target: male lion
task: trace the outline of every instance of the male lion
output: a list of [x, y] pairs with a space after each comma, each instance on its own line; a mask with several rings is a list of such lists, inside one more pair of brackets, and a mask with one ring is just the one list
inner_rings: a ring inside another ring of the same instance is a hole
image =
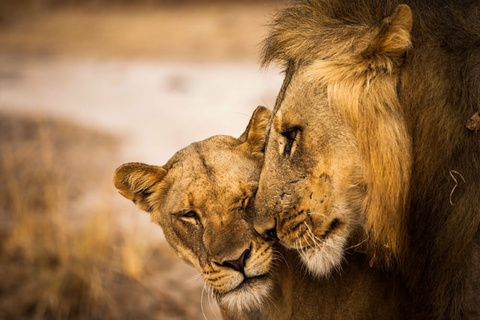
[[225, 319], [296, 319], [303, 320], [324, 318], [329, 319], [405, 319], [408, 311], [408, 300], [403, 287], [395, 277], [369, 268], [365, 256], [350, 250], [348, 261], [341, 272], [334, 272], [329, 279], [313, 278], [297, 267], [300, 262], [297, 253], [281, 248], [273, 249], [272, 243], [259, 236], [251, 226], [253, 201], [249, 201], [255, 193], [262, 165], [264, 139], [270, 111], [260, 106], [254, 113], [244, 134], [238, 139], [226, 136], [217, 136], [195, 143], [176, 153], [164, 167], [151, 166], [138, 163], [127, 163], [115, 171], [114, 183], [120, 193], [151, 214], [153, 220], [161, 226], [169, 243], [180, 257], [197, 268], [216, 297]]
[[480, 319], [480, 140], [478, 134], [466, 130], [465, 123], [480, 107], [480, 1], [301, 0], [279, 14], [265, 43], [264, 62], [280, 61], [285, 64], [286, 74], [269, 126], [264, 162], [255, 203], [257, 213], [253, 223], [259, 233], [278, 237], [284, 246], [299, 250], [308, 269], [317, 276], [328, 275], [343, 262], [345, 247], [365, 239], [371, 261], [377, 267], [399, 269], [417, 304], [417, 317], [423, 319]]

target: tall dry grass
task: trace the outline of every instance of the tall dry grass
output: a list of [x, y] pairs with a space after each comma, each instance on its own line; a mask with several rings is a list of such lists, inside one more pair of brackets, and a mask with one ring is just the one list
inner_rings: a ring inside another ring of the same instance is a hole
[[200, 317], [200, 305], [190, 306], [192, 295], [198, 295], [198, 291], [177, 287], [175, 294], [169, 285], [178, 285], [175, 280], [162, 278], [162, 270], [174, 269], [178, 262], [164, 245], [152, 246], [146, 240], [122, 231], [109, 204], [111, 200], [107, 194], [99, 195], [103, 188], [111, 188], [111, 172], [106, 169], [114, 158], [116, 142], [112, 137], [67, 123], [45, 119], [41, 120], [15, 115], [0, 114], [0, 275], [0, 319], [194, 319]]

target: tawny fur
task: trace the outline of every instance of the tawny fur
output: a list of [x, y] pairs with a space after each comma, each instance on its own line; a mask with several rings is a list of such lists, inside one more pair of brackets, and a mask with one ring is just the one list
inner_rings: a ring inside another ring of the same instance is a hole
[[272, 287], [272, 281], [268, 274], [272, 267], [272, 244], [255, 233], [251, 227], [251, 218], [246, 207], [253, 204], [252, 199], [257, 188], [264, 143], [267, 121], [271, 113], [267, 108], [259, 107], [255, 111], [245, 133], [238, 139], [225, 136], [216, 136], [201, 142], [194, 143], [176, 153], [165, 166], [161, 167], [137, 163], [127, 163], [117, 169], [114, 178], [114, 184], [121, 194], [132, 201], [140, 208], [150, 213], [153, 221], [161, 226], [168, 242], [180, 257], [198, 269], [210, 290], [216, 297], [219, 305], [235, 313], [258, 310], [263, 301], [267, 299]]
[[[479, 110], [480, 92], [480, 5], [479, 1], [395, 1], [299, 0], [278, 14], [265, 43], [264, 64], [279, 60], [286, 68], [286, 78], [278, 97], [267, 140], [266, 156], [255, 207], [260, 211], [256, 229], [265, 230], [273, 225], [265, 216], [271, 214], [278, 219], [293, 214], [304, 215], [307, 222], [313, 219], [307, 213], [316, 208], [329, 208], [325, 217], [317, 221], [316, 237], [325, 234], [329, 220], [328, 215], [340, 215], [340, 220], [352, 225], [348, 232], [355, 230], [354, 224], [363, 226], [373, 265], [400, 270], [417, 304], [417, 317], [421, 319], [480, 319], [480, 263], [479, 259], [480, 189], [480, 141], [477, 134], [466, 129], [465, 124], [471, 115]], [[284, 129], [290, 126], [301, 128], [290, 160], [279, 154], [279, 147], [285, 146]], [[318, 199], [323, 196], [326, 183], [318, 184], [321, 173], [326, 172], [336, 186], [336, 193], [320, 206]], [[465, 182], [451, 178], [451, 172], [458, 172], [465, 178]], [[334, 208], [342, 202], [348, 207], [344, 213]]]
[[[159, 167], [136, 163], [125, 164], [115, 172], [114, 182], [120, 193], [151, 214], [154, 221], [160, 224], [168, 241], [177, 254], [200, 271], [210, 291], [214, 293], [225, 319], [291, 320], [338, 319], [360, 320], [367, 319], [405, 319], [408, 315], [410, 302], [404, 287], [395, 274], [379, 272], [369, 267], [365, 255], [351, 250], [342, 270], [331, 272], [328, 278], [315, 277], [299, 266], [300, 259], [297, 253], [276, 245], [259, 237], [250, 225], [253, 214], [253, 201], [242, 201], [252, 197], [257, 185], [263, 159], [263, 148], [270, 111], [264, 108], [257, 108], [244, 134], [238, 139], [225, 136], [217, 136], [191, 145], [180, 151], [163, 167]], [[231, 260], [239, 255], [245, 247], [252, 249], [243, 273], [250, 279], [245, 283], [240, 273], [217, 265], [223, 259]], [[199, 213], [201, 220], [176, 221], [175, 207], [185, 207]], [[263, 275], [267, 278], [256, 281], [254, 277]]]

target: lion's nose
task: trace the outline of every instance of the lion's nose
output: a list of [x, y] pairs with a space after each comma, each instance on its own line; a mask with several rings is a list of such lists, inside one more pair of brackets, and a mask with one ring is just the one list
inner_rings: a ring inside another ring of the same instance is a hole
[[275, 240], [279, 238], [277, 238], [276, 227], [276, 220], [272, 218], [265, 221], [254, 220], [254, 228], [259, 235], [268, 240]]
[[274, 226], [274, 227], [265, 231], [262, 235], [264, 238], [272, 240], [276, 240], [278, 239], [276, 231], [276, 226]]
[[237, 260], [227, 260], [222, 262], [222, 266], [231, 268], [239, 272], [244, 272], [244, 270], [246, 262], [250, 255], [250, 249], [246, 249]]

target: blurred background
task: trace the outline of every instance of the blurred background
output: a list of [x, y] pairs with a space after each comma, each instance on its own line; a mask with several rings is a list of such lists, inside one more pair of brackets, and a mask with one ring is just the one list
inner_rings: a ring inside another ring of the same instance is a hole
[[258, 54], [272, 14], [285, 4], [280, 0], [0, 0], [0, 276], [0, 319], [220, 319], [218, 309], [205, 291], [203, 281], [195, 270], [176, 257], [165, 241], [160, 227], [151, 223], [148, 215], [117, 194], [112, 182], [113, 172], [122, 163], [134, 161], [162, 165], [178, 150], [193, 142], [218, 134], [238, 136], [243, 132], [254, 109], [260, 104], [272, 108], [282, 80], [278, 68], [260, 69]]

